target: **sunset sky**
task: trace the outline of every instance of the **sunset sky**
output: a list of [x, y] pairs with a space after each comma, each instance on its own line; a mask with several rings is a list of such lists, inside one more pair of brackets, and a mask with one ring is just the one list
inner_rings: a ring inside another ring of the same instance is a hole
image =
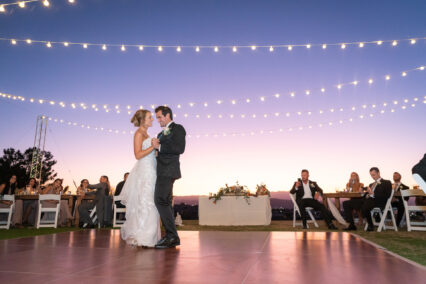
[[[58, 159], [56, 170], [69, 186], [85, 178], [94, 183], [105, 173], [115, 187], [125, 171], [130, 171], [135, 162], [130, 131], [134, 130], [126, 107], [130, 104], [132, 115], [138, 106], [169, 104], [177, 115], [175, 121], [185, 127], [188, 134], [186, 151], [181, 158], [182, 179], [175, 183], [174, 195], [195, 195], [215, 192], [226, 183], [232, 184], [237, 181], [255, 191], [256, 184], [264, 182], [271, 191], [289, 190], [303, 168], [309, 169], [312, 178], [328, 193], [344, 187], [352, 171], [358, 172], [363, 183], [371, 182], [368, 171], [371, 166], [380, 167], [384, 178], [391, 179], [394, 171], [400, 172], [404, 183], [412, 187], [411, 168], [424, 156], [426, 142], [426, 71], [419, 68], [426, 65], [426, 3], [422, 1], [323, 1], [179, 0], [169, 1], [125, 0], [121, 1], [77, 0], [72, 6], [65, 1], [52, 0], [49, 8], [29, 3], [25, 9], [8, 7], [6, 13], [0, 13], [0, 38], [7, 38], [80, 43], [192, 46], [269, 46], [264, 48], [240, 48], [234, 53], [231, 48], [203, 48], [197, 53], [194, 48], [183, 48], [181, 52], [165, 47], [161, 53], [155, 48], [126, 47], [122, 52], [119, 46], [102, 50], [100, 46], [64, 46], [60, 43], [47, 48], [45, 44], [20, 42], [13, 46], [9, 40], [0, 41], [0, 92], [25, 97], [25, 102], [0, 97], [0, 149], [11, 147], [23, 150], [33, 145], [36, 117], [40, 114], [81, 124], [125, 131], [126, 134], [105, 133], [50, 121], [47, 135], [46, 148]], [[332, 46], [332, 43], [365, 42], [399, 40], [395, 46], [390, 42], [367, 44], [361, 49], [358, 45]], [[29, 97], [56, 101], [56, 105], [29, 103]], [[270, 45], [308, 45], [313, 47], [275, 47], [273, 52], [268, 51]], [[87, 104], [88, 110], [67, 107], [71, 102]], [[149, 132], [153, 136], [161, 130], [155, 121]], [[108, 114], [101, 110], [104, 103], [112, 109]], [[338, 89], [336, 85], [357, 81], [357, 85], [347, 84]], [[100, 112], [91, 110], [92, 103], [100, 107]], [[68, 105], [64, 108], [57, 105], [60, 100]], [[120, 115], [113, 110], [119, 104]], [[326, 49], [314, 44], [328, 44]], [[418, 39], [414, 45], [409, 42], [412, 38]]]

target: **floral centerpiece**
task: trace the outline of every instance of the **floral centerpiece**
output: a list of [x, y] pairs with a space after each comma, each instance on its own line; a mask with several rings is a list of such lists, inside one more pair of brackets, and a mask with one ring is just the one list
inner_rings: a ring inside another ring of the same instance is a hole
[[247, 187], [247, 186], [240, 186], [237, 180], [236, 185], [230, 186], [229, 187], [227, 183], [225, 187], [221, 187], [218, 192], [214, 194], [210, 193], [209, 199], [214, 199], [213, 203], [216, 204], [217, 201], [221, 199], [222, 196], [243, 196], [249, 205], [249, 202], [250, 192]]
[[259, 184], [261, 185], [256, 185], [256, 196], [264, 195], [268, 195], [270, 198], [270, 191], [269, 191], [264, 183]]

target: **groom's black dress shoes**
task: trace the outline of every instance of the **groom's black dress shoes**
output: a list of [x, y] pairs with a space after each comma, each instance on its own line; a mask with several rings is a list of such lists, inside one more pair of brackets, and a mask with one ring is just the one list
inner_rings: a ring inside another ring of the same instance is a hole
[[179, 245], [180, 245], [180, 240], [178, 237], [170, 238], [166, 238], [166, 237], [162, 239], [156, 244], [155, 248], [159, 249], [163, 249], [175, 247]]

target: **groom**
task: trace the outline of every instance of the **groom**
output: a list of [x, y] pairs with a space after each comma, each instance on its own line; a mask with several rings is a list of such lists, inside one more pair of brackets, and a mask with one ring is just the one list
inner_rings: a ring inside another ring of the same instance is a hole
[[170, 248], [180, 245], [180, 240], [178, 236], [174, 219], [174, 213], [172, 205], [173, 187], [174, 182], [181, 177], [179, 156], [184, 153], [185, 147], [185, 141], [186, 131], [182, 126], [173, 122], [173, 117], [172, 110], [166, 106], [160, 106], [155, 109], [156, 117], [163, 130], [157, 135], [157, 139], [153, 139], [152, 143], [157, 152], [157, 176], [154, 200], [166, 232], [166, 236], [158, 242], [155, 247], [159, 249]]

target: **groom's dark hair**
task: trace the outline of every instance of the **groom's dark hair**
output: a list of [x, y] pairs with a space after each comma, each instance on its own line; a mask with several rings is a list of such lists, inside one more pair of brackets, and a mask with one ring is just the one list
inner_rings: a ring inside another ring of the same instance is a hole
[[169, 107], [165, 106], [159, 106], [155, 109], [155, 113], [159, 112], [160, 111], [161, 111], [163, 116], [166, 116], [168, 114], [170, 115], [170, 119], [173, 120], [173, 115], [172, 111]]

